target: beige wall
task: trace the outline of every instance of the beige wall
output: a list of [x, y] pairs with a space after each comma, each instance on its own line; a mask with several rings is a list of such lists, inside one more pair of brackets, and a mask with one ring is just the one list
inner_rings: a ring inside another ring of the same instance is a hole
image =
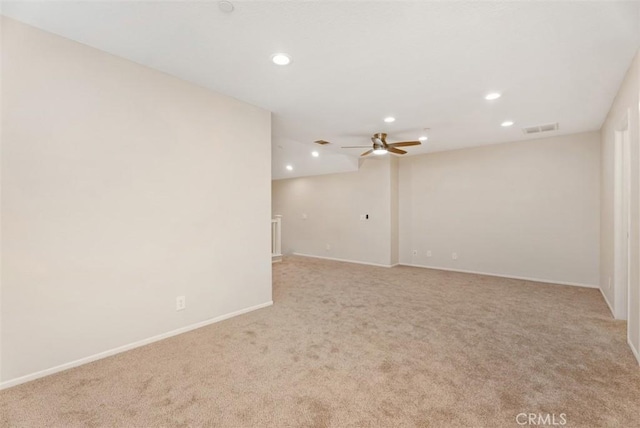
[[[9, 381], [168, 332], [271, 301], [270, 228], [270, 113], [75, 42], [2, 18], [2, 234], [1, 381]], [[187, 310], [175, 312], [177, 295], [186, 295]]]
[[[273, 213], [283, 215], [282, 224], [282, 253], [296, 253], [376, 264], [389, 265], [391, 261], [391, 212], [390, 208], [392, 164], [387, 156], [379, 158], [371, 157], [363, 162], [358, 172], [333, 174], [313, 177], [305, 177], [273, 181], [272, 187], [273, 201]], [[369, 220], [359, 220], [362, 214], [369, 215]]]
[[631, 155], [631, 221], [630, 246], [631, 252], [630, 279], [630, 301], [628, 317], [629, 340], [637, 353], [640, 348], [640, 116], [639, 106], [640, 96], [640, 53], [637, 54], [628, 71], [601, 130], [602, 144], [602, 180], [601, 233], [602, 239], [600, 288], [617, 316], [622, 313], [620, 305], [625, 303], [619, 289], [616, 294], [616, 287], [609, 287], [609, 278], [615, 285], [614, 254], [615, 174], [615, 133], [628, 115]]
[[[600, 136], [597, 132], [558, 137], [402, 158], [370, 158], [363, 163], [359, 172], [273, 181], [273, 213], [283, 215], [283, 251], [388, 265], [397, 263], [470, 271], [598, 287], [599, 280], [599, 200]], [[368, 223], [358, 220], [361, 213], [373, 214]], [[458, 254], [458, 260], [452, 260], [452, 251]]]
[[[593, 286], [598, 285], [599, 229], [599, 174], [600, 160], [599, 133], [593, 132], [411, 157], [400, 160], [400, 207], [402, 222], [400, 226], [400, 263]], [[455, 251], [459, 259], [451, 259]]]
[[393, 156], [390, 160], [390, 218], [391, 222], [390, 237], [391, 252], [390, 257], [390, 264], [395, 265], [399, 263], [399, 159]]

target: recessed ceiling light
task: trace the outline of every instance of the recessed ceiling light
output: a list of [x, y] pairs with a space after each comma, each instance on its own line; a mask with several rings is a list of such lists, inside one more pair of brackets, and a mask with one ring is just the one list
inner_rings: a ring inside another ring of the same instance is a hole
[[311, 155], [314, 157], [319, 157], [319, 152], [315, 151], [314, 151], [310, 153], [312, 154]]
[[485, 98], [487, 100], [493, 100], [497, 99], [501, 97], [501, 94], [496, 92], [494, 92], [486, 95]]
[[501, 126], [504, 127], [509, 127], [513, 125], [515, 123], [512, 121], [505, 121], [501, 123]]
[[222, 12], [229, 13], [233, 12], [234, 8], [233, 4], [231, 2], [222, 0], [224, 1], [219, 1], [218, 4], [219, 8]]
[[381, 149], [375, 149], [373, 150], [373, 154], [378, 155], [382, 155], [387, 153], [387, 150], [383, 148], [379, 148]]
[[418, 138], [418, 140], [423, 141], [427, 141], [428, 139], [428, 137], [426, 136], [422, 136]]
[[286, 169], [289, 171], [292, 171], [293, 169], [292, 165], [286, 165]]
[[287, 54], [283, 53], [277, 53], [273, 55], [272, 54], [271, 60], [277, 65], [287, 65], [291, 62], [291, 58]]
[[384, 122], [389, 123], [391, 123], [395, 121], [396, 119], [393, 117], [389, 116], [389, 117], [384, 118]]

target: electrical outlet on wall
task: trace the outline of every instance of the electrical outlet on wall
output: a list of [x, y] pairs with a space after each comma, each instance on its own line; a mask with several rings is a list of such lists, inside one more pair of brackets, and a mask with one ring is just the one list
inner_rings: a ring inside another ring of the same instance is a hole
[[185, 296], [180, 296], [176, 297], [176, 311], [180, 311], [185, 309], [186, 307], [186, 300]]
[[430, 250], [429, 249], [426, 253], [426, 257], [432, 257], [432, 251]]

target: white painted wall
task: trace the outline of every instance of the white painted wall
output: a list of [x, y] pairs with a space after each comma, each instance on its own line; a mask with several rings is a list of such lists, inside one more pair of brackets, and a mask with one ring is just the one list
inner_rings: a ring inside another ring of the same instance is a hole
[[[386, 265], [391, 264], [391, 216], [390, 203], [391, 193], [391, 161], [386, 157], [371, 157], [364, 161], [358, 172], [333, 174], [311, 177], [304, 177], [273, 181], [272, 187], [273, 203], [273, 213], [283, 215], [282, 226], [283, 254], [295, 253]], [[364, 221], [360, 220], [360, 214], [369, 214], [369, 220]], [[330, 245], [330, 250], [326, 249], [326, 244]]]
[[[470, 271], [597, 287], [599, 282], [599, 200], [600, 136], [598, 132], [573, 135], [401, 158], [371, 158], [365, 161], [359, 172], [273, 181], [273, 213], [283, 214], [283, 251], [388, 265], [398, 263]], [[374, 212], [369, 222], [359, 221], [359, 214]], [[458, 254], [458, 260], [452, 260], [452, 251]]]
[[[1, 379], [5, 385], [13, 380], [138, 341], [271, 301], [270, 222], [270, 118], [269, 112], [69, 40], [2, 18], [2, 200]], [[177, 295], [186, 295], [187, 310], [175, 312]]]
[[399, 226], [400, 222], [399, 217], [399, 158], [395, 157], [390, 157], [390, 218], [391, 222], [390, 235], [391, 255], [390, 264], [395, 265], [399, 263]]
[[631, 256], [630, 274], [631, 282], [628, 321], [628, 339], [640, 361], [640, 296], [640, 111], [639, 107], [640, 97], [640, 51], [634, 59], [623, 81], [601, 130], [602, 143], [601, 226], [601, 274], [600, 281], [601, 289], [614, 313], [620, 313], [620, 295], [616, 296], [614, 287], [608, 288], [609, 278], [615, 283], [614, 264], [614, 214], [615, 210], [614, 197], [614, 171], [615, 133], [624, 117], [629, 114], [629, 124], [631, 156], [631, 240], [630, 244]]
[[[400, 162], [400, 208], [402, 221], [400, 225], [400, 263], [410, 264], [593, 286], [598, 285], [599, 241], [599, 176], [600, 158], [599, 133], [594, 132], [578, 134], [403, 158]], [[458, 260], [452, 260], [452, 252], [457, 252]], [[427, 258], [427, 251], [432, 251], [432, 256]]]

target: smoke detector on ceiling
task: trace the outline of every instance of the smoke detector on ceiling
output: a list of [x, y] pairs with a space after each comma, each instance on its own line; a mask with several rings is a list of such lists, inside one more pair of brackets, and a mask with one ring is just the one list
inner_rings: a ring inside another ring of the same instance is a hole
[[545, 132], [554, 131], [559, 129], [559, 125], [557, 122], [555, 123], [531, 126], [522, 128], [523, 133], [526, 134], [532, 134]]
[[218, 4], [220, 10], [225, 13], [229, 13], [233, 12], [234, 8], [234, 6], [231, 2], [222, 0], [224, 1], [219, 1]]

